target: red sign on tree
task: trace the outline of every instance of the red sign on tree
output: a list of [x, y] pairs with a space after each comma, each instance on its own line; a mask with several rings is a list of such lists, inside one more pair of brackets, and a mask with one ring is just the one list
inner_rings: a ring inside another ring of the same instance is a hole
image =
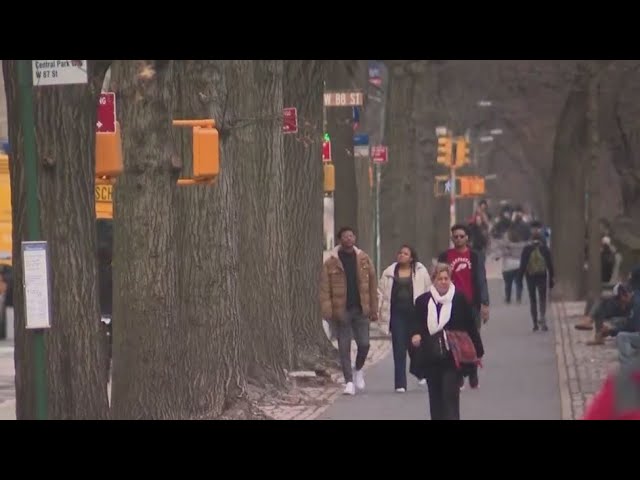
[[115, 93], [111, 92], [104, 92], [100, 94], [97, 115], [97, 120], [96, 124], [97, 132], [106, 133], [115, 133], [116, 114]]
[[297, 111], [296, 107], [283, 108], [283, 133], [298, 133]]
[[387, 163], [388, 159], [388, 146], [371, 146], [371, 155], [373, 162], [381, 164], [383, 163]]

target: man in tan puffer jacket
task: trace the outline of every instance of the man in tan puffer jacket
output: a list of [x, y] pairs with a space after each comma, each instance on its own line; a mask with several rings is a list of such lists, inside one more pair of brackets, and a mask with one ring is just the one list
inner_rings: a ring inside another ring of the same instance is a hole
[[[360, 391], [365, 389], [364, 375], [362, 371], [369, 349], [369, 321], [377, 321], [378, 294], [377, 289], [377, 276], [372, 262], [365, 252], [355, 247], [356, 237], [352, 228], [344, 227], [338, 233], [339, 246], [332, 250], [330, 255], [323, 266], [320, 284], [320, 301], [323, 318], [333, 323], [337, 332], [339, 353], [345, 382], [345, 394], [354, 395], [356, 386]], [[351, 344], [352, 336], [356, 339], [357, 351], [354, 374], [351, 364]]]

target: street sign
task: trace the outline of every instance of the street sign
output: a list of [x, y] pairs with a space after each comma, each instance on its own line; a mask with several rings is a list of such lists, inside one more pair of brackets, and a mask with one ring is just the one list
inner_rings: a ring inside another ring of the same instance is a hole
[[374, 163], [384, 164], [388, 162], [388, 146], [371, 146], [371, 156]]
[[364, 103], [364, 96], [362, 92], [358, 91], [345, 91], [341, 92], [324, 92], [324, 107], [337, 107], [358, 106], [362, 106]]
[[369, 145], [369, 135], [367, 134], [359, 134], [353, 136], [353, 143], [354, 145], [359, 146]]
[[283, 108], [283, 133], [287, 134], [292, 133], [297, 133], [298, 129], [297, 108], [293, 107]]
[[115, 93], [111, 92], [104, 92], [100, 94], [97, 114], [96, 131], [102, 133], [115, 133], [116, 113]]
[[354, 157], [359, 158], [364, 158], [369, 156], [369, 146], [367, 145], [354, 145]]
[[87, 65], [87, 60], [32, 60], [32, 77], [34, 86], [60, 85], [75, 84], [84, 84], [88, 83]]

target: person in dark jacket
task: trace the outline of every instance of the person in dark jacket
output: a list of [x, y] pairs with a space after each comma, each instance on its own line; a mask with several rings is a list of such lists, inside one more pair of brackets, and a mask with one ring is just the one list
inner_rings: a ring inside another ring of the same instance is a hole
[[[487, 323], [489, 316], [489, 295], [486, 277], [485, 258], [483, 254], [469, 247], [470, 235], [468, 228], [464, 225], [457, 224], [451, 228], [453, 247], [439, 255], [438, 261], [451, 265], [451, 279], [457, 290], [463, 294], [471, 306], [477, 329], [480, 331], [482, 323]], [[477, 367], [471, 367], [465, 370], [465, 376], [468, 376], [471, 388], [477, 388], [479, 384]], [[461, 377], [460, 389], [464, 386], [464, 377]]]
[[[554, 285], [554, 269], [550, 250], [544, 241], [543, 235], [540, 230], [536, 230], [532, 238], [532, 242], [523, 249], [519, 269], [518, 278], [522, 281], [523, 277], [526, 278], [527, 287], [529, 294], [531, 315], [533, 323], [533, 332], [538, 331], [540, 326], [544, 332], [548, 330], [546, 319], [547, 288], [552, 289]], [[537, 299], [539, 302], [539, 311], [538, 306]]]
[[483, 358], [484, 350], [471, 307], [462, 292], [457, 290], [451, 279], [451, 267], [447, 264], [439, 263], [435, 268], [432, 287], [416, 299], [411, 341], [412, 345], [416, 350], [415, 355], [416, 367], [427, 380], [431, 420], [460, 420], [459, 381], [461, 374], [457, 367], [447, 339], [447, 332], [457, 331], [467, 333], [473, 344], [477, 358]]

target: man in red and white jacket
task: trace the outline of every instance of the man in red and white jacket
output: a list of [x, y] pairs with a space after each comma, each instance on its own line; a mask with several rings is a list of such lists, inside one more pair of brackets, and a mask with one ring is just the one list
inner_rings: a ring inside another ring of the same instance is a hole
[[622, 367], [620, 371], [608, 378], [602, 388], [596, 395], [588, 407], [583, 419], [586, 420], [640, 420], [640, 359], [634, 361], [632, 364]]

